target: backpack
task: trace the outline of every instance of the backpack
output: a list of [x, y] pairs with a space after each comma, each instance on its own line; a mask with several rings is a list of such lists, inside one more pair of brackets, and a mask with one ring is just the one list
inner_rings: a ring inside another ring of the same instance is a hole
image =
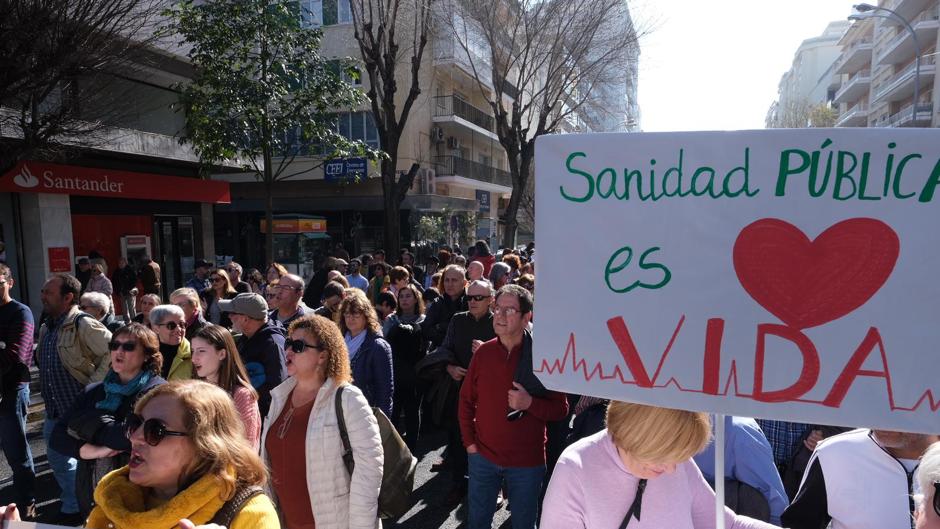
[[[411, 507], [413, 502], [411, 496], [414, 486], [415, 473], [417, 462], [393, 425], [381, 409], [373, 406], [372, 410], [378, 424], [382, 443], [384, 458], [382, 481], [378, 499], [378, 516], [383, 519], [396, 518], [406, 513]], [[340, 435], [343, 445], [343, 462], [351, 477], [354, 472], [355, 464], [340, 398], [345, 386], [339, 386], [336, 391], [335, 406]]]

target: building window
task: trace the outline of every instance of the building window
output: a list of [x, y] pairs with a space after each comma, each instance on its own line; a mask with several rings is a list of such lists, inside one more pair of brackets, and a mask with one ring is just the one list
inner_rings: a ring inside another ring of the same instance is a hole
[[302, 24], [306, 27], [312, 27], [329, 26], [339, 24], [347, 24], [352, 22], [351, 10], [349, 0], [300, 0]]

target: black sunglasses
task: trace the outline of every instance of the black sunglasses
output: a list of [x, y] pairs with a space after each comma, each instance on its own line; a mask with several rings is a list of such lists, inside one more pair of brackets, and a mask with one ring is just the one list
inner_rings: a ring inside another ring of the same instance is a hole
[[160, 326], [164, 326], [170, 331], [174, 331], [178, 328], [185, 328], [185, 325], [181, 324], [177, 324], [176, 322], [172, 321], [169, 322], [164, 324], [156, 324], [154, 325]]
[[288, 347], [295, 353], [302, 353], [308, 348], [313, 349], [319, 352], [324, 350], [323, 346], [309, 344], [300, 339], [295, 340], [286, 340], [284, 345]]
[[137, 344], [133, 341], [125, 342], [111, 341], [108, 345], [109, 351], [115, 351], [122, 348], [125, 352], [131, 352], [135, 350]]
[[164, 424], [157, 419], [152, 418], [145, 421], [140, 415], [134, 414], [129, 414], [124, 421], [125, 436], [129, 439], [142, 425], [144, 429], [144, 440], [151, 446], [158, 446], [166, 436], [175, 436], [186, 437], [188, 433], [168, 430]]
[[938, 517], [940, 517], [940, 482], [935, 482], [934, 485], [933, 508]]
[[486, 300], [490, 298], [492, 296], [488, 295], [469, 295], [466, 297], [470, 300], [476, 301], [478, 302]]

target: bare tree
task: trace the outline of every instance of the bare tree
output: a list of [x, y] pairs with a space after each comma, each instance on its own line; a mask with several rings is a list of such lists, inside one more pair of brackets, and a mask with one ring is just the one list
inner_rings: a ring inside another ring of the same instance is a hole
[[639, 33], [630, 21], [625, 0], [586, 0], [582, 1], [548, 0], [455, 0], [454, 10], [448, 10], [449, 27], [462, 47], [482, 92], [490, 94], [489, 102], [494, 114], [497, 136], [507, 155], [513, 188], [509, 203], [502, 218], [505, 228], [502, 243], [505, 247], [514, 245], [519, 223], [517, 217], [532, 174], [536, 139], [542, 135], [557, 132], [564, 121], [579, 115], [591, 116], [606, 111], [597, 96], [624, 81], [630, 58], [628, 50], [638, 45]]
[[[354, 24], [354, 35], [359, 47], [369, 83], [367, 94], [380, 140], [380, 146], [389, 156], [381, 161], [381, 173], [384, 208], [384, 244], [387, 255], [398, 256], [400, 244], [400, 213], [401, 205], [416, 176], [420, 165], [413, 163], [408, 172], [399, 173], [397, 169], [400, 141], [413, 106], [421, 92], [419, 74], [431, 27], [431, 10], [435, 0], [349, 0]], [[407, 90], [402, 99], [398, 92], [400, 83]]]
[[810, 103], [805, 97], [800, 99], [788, 100], [781, 104], [775, 100], [768, 112], [765, 123], [766, 128], [784, 128], [833, 127], [838, 117], [838, 111], [826, 103]]
[[153, 30], [161, 8], [161, 0], [0, 0], [0, 96], [0, 175], [21, 160], [35, 156], [52, 157], [72, 146], [93, 146], [103, 141], [102, 133], [110, 126], [121, 123], [133, 101], [117, 93], [124, 80], [133, 77], [156, 60], [157, 55], [145, 52], [154, 39]]

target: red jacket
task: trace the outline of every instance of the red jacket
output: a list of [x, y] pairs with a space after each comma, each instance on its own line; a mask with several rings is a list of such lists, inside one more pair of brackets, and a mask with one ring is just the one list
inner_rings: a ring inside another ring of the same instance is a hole
[[508, 408], [508, 392], [512, 387], [513, 376], [521, 354], [521, 344], [509, 352], [496, 338], [482, 344], [473, 356], [466, 376], [460, 389], [459, 417], [464, 446], [476, 445], [480, 453], [496, 465], [506, 467], [531, 467], [545, 464], [546, 422], [563, 419], [567, 415], [568, 405], [564, 394], [550, 391], [544, 398], [533, 397], [532, 404], [521, 419], [511, 422], [506, 419]]
[[496, 257], [493, 255], [489, 255], [487, 256], [479, 256], [474, 258], [473, 261], [479, 261], [483, 265], [484, 269], [483, 278], [488, 278], [493, 265], [496, 261]]

